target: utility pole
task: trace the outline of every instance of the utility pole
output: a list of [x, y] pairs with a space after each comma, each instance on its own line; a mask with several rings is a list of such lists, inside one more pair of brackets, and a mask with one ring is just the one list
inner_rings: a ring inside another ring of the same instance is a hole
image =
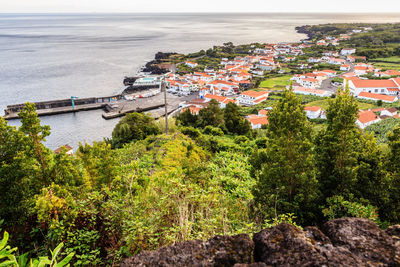
[[167, 105], [167, 101], [166, 86], [165, 77], [162, 77], [161, 82], [161, 90], [165, 91], [164, 92], [164, 97], [165, 113], [165, 126], [166, 134], [167, 136], [169, 131], [168, 126], [168, 114]]

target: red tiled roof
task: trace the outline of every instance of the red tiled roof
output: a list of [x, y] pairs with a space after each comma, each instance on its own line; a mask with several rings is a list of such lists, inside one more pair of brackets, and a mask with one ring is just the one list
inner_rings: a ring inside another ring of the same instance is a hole
[[255, 103], [259, 103], [267, 99], [267, 96], [260, 98], [254, 101]]
[[355, 87], [362, 88], [396, 88], [398, 87], [393, 80], [369, 80], [355, 79], [351, 79], [351, 80]]
[[313, 78], [304, 78], [303, 80], [311, 82], [318, 82], [318, 80]]
[[223, 102], [226, 98], [227, 97], [217, 95], [207, 94], [203, 97], [216, 100], [219, 102]]
[[318, 106], [306, 106], [304, 109], [307, 111], [311, 111], [316, 112], [322, 109]]
[[70, 145], [66, 144], [67, 145], [61, 146], [58, 148], [54, 150], [55, 154], [59, 154], [64, 147], [67, 151], [69, 151], [73, 149]]
[[268, 123], [268, 118], [265, 116], [256, 116], [258, 117], [251, 118], [247, 118], [253, 126], [254, 125], [260, 124], [263, 125], [267, 125]]
[[331, 74], [336, 73], [336, 71], [330, 70], [323, 70], [320, 72], [333, 73]]
[[302, 87], [296, 87], [294, 90], [296, 94], [296, 91], [299, 91], [313, 93], [322, 95], [327, 91], [321, 90], [308, 88]]
[[372, 111], [361, 111], [363, 112], [359, 112], [359, 114], [358, 121], [364, 124], [378, 119], [377, 115]]
[[358, 96], [365, 97], [373, 99], [381, 100], [386, 101], [392, 102], [395, 101], [396, 97], [397, 96], [393, 96], [387, 95], [377, 94], [366, 92], [360, 92]]
[[245, 91], [240, 94], [252, 97], [259, 97], [264, 95], [268, 95], [269, 93], [269, 91], [259, 91], [259, 92], [251, 90], [247, 90], [249, 91]]

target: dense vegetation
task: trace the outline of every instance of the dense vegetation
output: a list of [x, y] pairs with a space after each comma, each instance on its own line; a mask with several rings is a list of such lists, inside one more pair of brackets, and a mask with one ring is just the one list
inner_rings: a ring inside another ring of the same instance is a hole
[[80, 145], [75, 155], [67, 155], [65, 150], [57, 155], [42, 144], [50, 132], [49, 126], [41, 126], [33, 104], [27, 104], [21, 113], [22, 127], [16, 128], [8, 125], [4, 119], [0, 119], [0, 209], [3, 229], [10, 233], [10, 245], [19, 247], [17, 254], [32, 257], [44, 256], [62, 242], [65, 246], [59, 253], [60, 259], [73, 255], [71, 262], [74, 266], [117, 264], [122, 258], [146, 249], [155, 249], [161, 246], [190, 239], [204, 239], [217, 234], [233, 234], [253, 231], [280, 221], [293, 221], [299, 225], [318, 225], [329, 219], [344, 216], [368, 217], [383, 226], [400, 222], [400, 164], [400, 128], [396, 125], [389, 134], [386, 143], [379, 144], [372, 135], [356, 127], [357, 103], [347, 90], [338, 92], [337, 97], [328, 99], [326, 127], [318, 128], [304, 116], [303, 101], [287, 89], [274, 103], [274, 109], [270, 112], [268, 129], [251, 130], [249, 123], [241, 116], [241, 109], [232, 102], [223, 110], [214, 101], [198, 115], [185, 112], [170, 122], [170, 135], [163, 134], [159, 123], [142, 114], [131, 114], [122, 119], [115, 129], [111, 140]]
[[369, 59], [379, 58], [383, 57], [400, 56], [400, 23], [371, 24], [365, 23], [360, 23], [346, 24], [342, 24], [333, 24], [311, 25], [303, 26], [295, 28], [301, 33], [304, 33], [308, 35], [310, 39], [316, 40], [328, 36], [333, 36], [337, 37], [341, 34], [345, 34], [355, 29], [372, 28], [370, 31], [352, 34], [350, 39], [341, 42], [341, 47], [353, 47], [357, 48], [357, 55], [361, 56], [365, 56]]

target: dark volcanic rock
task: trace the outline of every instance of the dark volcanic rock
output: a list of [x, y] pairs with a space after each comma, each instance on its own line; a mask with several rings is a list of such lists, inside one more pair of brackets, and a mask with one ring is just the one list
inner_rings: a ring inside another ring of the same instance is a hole
[[156, 251], [147, 252], [143, 252], [132, 258], [124, 261], [121, 266], [232, 266], [236, 263], [251, 263], [254, 246], [253, 242], [247, 234], [241, 234], [243, 235], [229, 236], [217, 236], [205, 242], [197, 240], [184, 242], [179, 244], [161, 248]]
[[388, 227], [385, 231], [386, 233], [392, 237], [395, 243], [396, 247], [400, 248], [400, 225], [395, 225]]
[[324, 233], [328, 236], [334, 246], [348, 248], [352, 254], [356, 256], [363, 261], [374, 263], [374, 265], [387, 266], [400, 266], [400, 252], [398, 247], [396, 247], [393, 238], [371, 221], [366, 219], [354, 218], [342, 218], [327, 222], [323, 228]]
[[292, 225], [286, 224], [281, 224], [275, 227], [266, 229], [253, 235], [253, 242], [248, 235], [226, 236], [217, 236], [205, 242], [196, 240], [161, 248], [156, 251], [148, 252], [143, 252], [123, 262], [121, 266], [225, 266], [248, 267], [283, 266], [400, 266], [400, 225], [393, 226], [384, 231], [378, 228], [376, 224], [366, 219], [348, 218], [343, 218], [327, 222], [321, 230], [315, 227], [307, 227], [302, 230]]
[[260, 261], [273, 266], [359, 266], [363, 266], [362, 262], [355, 257], [346, 249], [340, 248], [335, 248], [324, 234], [315, 227], [308, 227], [303, 231], [292, 225], [286, 224], [281, 224], [275, 227], [263, 230], [255, 234], [253, 238], [255, 245], [255, 262]]

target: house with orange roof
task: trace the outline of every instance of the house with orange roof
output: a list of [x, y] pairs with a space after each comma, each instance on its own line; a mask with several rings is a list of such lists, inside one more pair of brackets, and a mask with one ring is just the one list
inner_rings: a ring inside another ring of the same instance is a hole
[[293, 92], [297, 94], [309, 95], [313, 95], [323, 97], [327, 97], [332, 95], [333, 93], [329, 91], [322, 90], [316, 89], [307, 88], [299, 86], [295, 86], [297, 87], [293, 87]]
[[245, 118], [250, 122], [252, 129], [259, 129], [263, 127], [264, 126], [268, 125], [268, 120], [267, 116], [260, 116], [255, 115]]
[[344, 64], [340, 66], [340, 71], [349, 71], [351, 67], [349, 64]]
[[306, 112], [306, 116], [310, 119], [315, 119], [320, 117], [322, 112], [322, 111], [321, 107], [317, 106], [308, 106], [304, 107], [304, 109]]
[[186, 111], [187, 110], [188, 110], [192, 113], [190, 114], [197, 115], [198, 115], [200, 110], [202, 109], [202, 107], [194, 106], [195, 105], [191, 105], [187, 107], [182, 109], [181, 113], [182, 111], [182, 113]]
[[340, 76], [341, 77], [345, 79], [351, 78], [352, 77], [356, 77], [357, 76], [356, 73], [352, 72], [348, 72], [350, 73], [346, 73]]
[[381, 120], [373, 111], [369, 110], [365, 110], [363, 111], [359, 111], [358, 118], [356, 122], [357, 125], [362, 129], [363, 129], [370, 125], [378, 122]]
[[220, 80], [215, 80], [211, 82], [210, 82], [206, 85], [215, 90], [222, 91], [225, 93], [223, 94], [233, 94], [238, 91], [239, 87], [236, 83], [234, 83], [227, 81], [222, 80], [218, 79]]
[[54, 150], [54, 153], [57, 154], [61, 153], [62, 150], [66, 150], [65, 151], [67, 155], [72, 155], [73, 153], [73, 149], [70, 145], [66, 144], [66, 145], [61, 146]]
[[382, 102], [391, 103], [392, 103], [398, 100], [398, 98], [397, 96], [389, 95], [378, 94], [366, 92], [360, 92], [357, 98], [363, 99], [376, 101], [381, 100]]
[[367, 74], [374, 71], [373, 67], [364, 65], [358, 65], [354, 67], [354, 71], [358, 76]]
[[207, 101], [211, 101], [213, 99], [219, 102], [221, 108], [225, 108], [228, 103], [233, 102], [231, 103], [236, 103], [237, 101], [223, 96], [208, 94], [207, 93], [204, 97], [205, 100]]
[[262, 109], [258, 111], [258, 116], [267, 116], [267, 115], [270, 110], [268, 109]]
[[333, 70], [326, 69], [321, 71], [319, 71], [325, 73], [330, 77], [331, 77], [335, 76], [337, 72]]
[[259, 92], [251, 90], [249, 90], [241, 93], [240, 96], [236, 99], [238, 99], [239, 104], [244, 105], [251, 106], [255, 105], [264, 101], [268, 98], [269, 93], [270, 92], [265, 90], [263, 91], [259, 91]]
[[374, 75], [374, 76], [379, 77], [385, 77], [398, 76], [398, 77], [400, 76], [400, 72], [396, 70], [386, 70], [388, 71], [380, 72], [376, 72]]
[[382, 109], [384, 110], [380, 111], [380, 116], [387, 116], [394, 117], [398, 115], [398, 110], [396, 108], [392, 107], [393, 108]]
[[314, 78], [302, 78], [298, 80], [298, 83], [303, 87], [314, 89], [319, 87], [320, 85], [320, 81]]
[[330, 59], [329, 57], [328, 63], [331, 64], [337, 65], [341, 65], [346, 63], [346, 60], [345, 60], [341, 58], [337, 58], [331, 57]]
[[400, 78], [394, 78], [387, 80], [378, 80], [360, 79], [356, 77], [348, 79], [348, 84], [351, 92], [357, 97], [361, 92], [373, 93], [377, 94], [398, 95], [400, 91]]
[[199, 65], [195, 62], [187, 61], [186, 60], [185, 65], [190, 67], [191, 68], [197, 67]]
[[364, 56], [347, 56], [347, 58], [346, 56], [347, 60], [353, 63], [357, 61], [366, 61], [366, 57]]

